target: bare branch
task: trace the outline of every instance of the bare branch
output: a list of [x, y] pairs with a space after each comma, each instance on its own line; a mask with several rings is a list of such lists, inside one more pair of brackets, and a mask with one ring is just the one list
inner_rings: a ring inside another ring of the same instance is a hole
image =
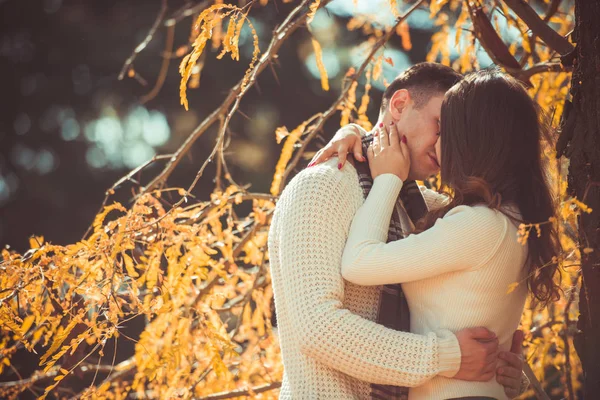
[[118, 76], [118, 80], [122, 80], [132, 64], [135, 59], [140, 52], [143, 51], [153, 38], [156, 32], [164, 18], [168, 8], [168, 0], [162, 0], [162, 5], [158, 15], [153, 25], [145, 38], [134, 50], [130, 56], [126, 61], [123, 66]]
[[187, 17], [195, 14], [200, 12], [209, 7], [211, 0], [206, 0], [191, 7], [187, 5], [182, 6], [181, 8], [177, 10], [165, 21], [164, 25], [167, 26], [176, 24]]
[[521, 69], [514, 70], [507, 68], [507, 72], [514, 76], [523, 81], [530, 80], [528, 79], [537, 74], [551, 72], [570, 72], [573, 68], [564, 66], [558, 62], [543, 62], [534, 65], [525, 70]]
[[552, 0], [548, 7], [546, 14], [543, 20], [547, 22], [554, 16], [559, 9], [560, 5], [562, 2], [562, 0]]
[[249, 395], [261, 393], [279, 388], [281, 387], [281, 382], [274, 382], [261, 386], [255, 387], [251, 389], [240, 389], [227, 392], [223, 392], [214, 394], [199, 398], [196, 398], [196, 400], [220, 400], [233, 398], [243, 396], [249, 396]]
[[25, 390], [33, 385], [37, 383], [51, 380], [55, 378], [60, 372], [58, 367], [54, 367], [45, 373], [38, 371], [34, 372], [30, 377], [17, 380], [18, 381], [0, 382], [0, 390], [9, 388], [22, 387], [23, 390]]
[[505, 3], [524, 21], [534, 34], [543, 40], [548, 46], [562, 55], [570, 53], [574, 48], [565, 37], [562, 36], [552, 29], [537, 13], [527, 2], [520, 0], [504, 0]]
[[140, 100], [141, 104], [146, 103], [155, 97], [160, 91], [165, 81], [168, 71], [168, 70], [172, 57], [169, 56], [173, 49], [174, 40], [175, 24], [167, 26], [167, 37], [165, 47], [163, 54], [163, 60], [159, 74], [155, 85], [152, 90], [141, 98]]
[[474, 32], [479, 41], [490, 57], [497, 65], [514, 70], [520, 69], [520, 64], [513, 56], [492, 25], [488, 17], [480, 6], [475, 7], [468, 2], [466, 2], [474, 27]]

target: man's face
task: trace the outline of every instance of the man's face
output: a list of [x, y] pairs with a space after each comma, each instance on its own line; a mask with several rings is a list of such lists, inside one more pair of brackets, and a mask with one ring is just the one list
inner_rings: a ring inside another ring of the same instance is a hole
[[440, 129], [439, 125], [441, 106], [444, 97], [441, 93], [440, 95], [432, 97], [426, 105], [419, 109], [414, 109], [414, 103], [411, 99], [404, 108], [396, 125], [400, 134], [406, 136], [410, 155], [411, 164], [408, 179], [414, 179], [423, 180], [430, 176], [439, 172], [440, 168], [440, 162], [436, 153], [436, 143], [438, 142]]

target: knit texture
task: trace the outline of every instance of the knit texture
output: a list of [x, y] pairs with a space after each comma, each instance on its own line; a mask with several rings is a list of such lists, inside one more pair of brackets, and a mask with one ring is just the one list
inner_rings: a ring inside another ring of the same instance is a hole
[[284, 367], [284, 376], [280, 395], [280, 399], [369, 399], [370, 383], [415, 387], [438, 375], [453, 377], [460, 367], [460, 349], [456, 337], [446, 328], [419, 335], [391, 330], [373, 322], [377, 315], [381, 286], [360, 286], [344, 281], [340, 273], [342, 254], [353, 217], [364, 201], [356, 170], [349, 162], [341, 171], [337, 169], [337, 158], [300, 172], [287, 186], [280, 197], [273, 218], [269, 235], [269, 253], [279, 335]]
[[[524, 280], [527, 248], [517, 242], [517, 227], [502, 213], [484, 206], [459, 206], [454, 208], [427, 230], [398, 241], [387, 243], [387, 226], [403, 181], [393, 174], [384, 174], [375, 179], [370, 194], [355, 215], [342, 258], [342, 273], [345, 279], [361, 285], [383, 285], [401, 282], [411, 310], [411, 333], [426, 334], [442, 329], [448, 329], [455, 332], [468, 327], [483, 326], [498, 334], [501, 350], [509, 352], [513, 334], [518, 326], [527, 294], [527, 287], [523, 284], [507, 294], [510, 283]], [[467, 396], [487, 396], [499, 399], [506, 399], [503, 387], [494, 378], [487, 382], [467, 382], [438, 376], [409, 391], [409, 399], [443, 399]]]

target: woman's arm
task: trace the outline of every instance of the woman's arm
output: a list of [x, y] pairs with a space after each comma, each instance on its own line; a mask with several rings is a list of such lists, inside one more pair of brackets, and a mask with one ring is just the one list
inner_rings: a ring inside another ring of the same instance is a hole
[[418, 234], [410, 235], [402, 240], [386, 243], [388, 226], [393, 208], [403, 182], [394, 174], [384, 174], [375, 178], [372, 190], [364, 203], [355, 215], [346, 244], [342, 260], [342, 274], [347, 280], [360, 285], [377, 285], [408, 282], [427, 278], [449, 272], [478, 267], [491, 258], [499, 246], [507, 228], [506, 220], [495, 211], [483, 206], [479, 207], [459, 206], [448, 212], [444, 218], [439, 219], [430, 229]]

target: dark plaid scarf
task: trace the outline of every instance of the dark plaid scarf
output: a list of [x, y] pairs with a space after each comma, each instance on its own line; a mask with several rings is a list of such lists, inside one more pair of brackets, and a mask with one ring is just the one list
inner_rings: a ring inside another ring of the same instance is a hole
[[[426, 214], [427, 207], [417, 183], [413, 181], [405, 181], [403, 185], [397, 202], [393, 211], [388, 233], [388, 242], [399, 240], [405, 237], [414, 227], [413, 221], [416, 221]], [[398, 331], [410, 331], [410, 318], [408, 305], [400, 284], [389, 284], [383, 286], [380, 297], [377, 323]], [[409, 388], [376, 384], [371, 384], [371, 399], [396, 399], [407, 400]], [[373, 183], [369, 166], [366, 162], [360, 163], [356, 161], [355, 166], [359, 176], [359, 182], [366, 198], [370, 191]], [[363, 154], [367, 155], [367, 149], [372, 140], [372, 136], [368, 136], [362, 139]]]

